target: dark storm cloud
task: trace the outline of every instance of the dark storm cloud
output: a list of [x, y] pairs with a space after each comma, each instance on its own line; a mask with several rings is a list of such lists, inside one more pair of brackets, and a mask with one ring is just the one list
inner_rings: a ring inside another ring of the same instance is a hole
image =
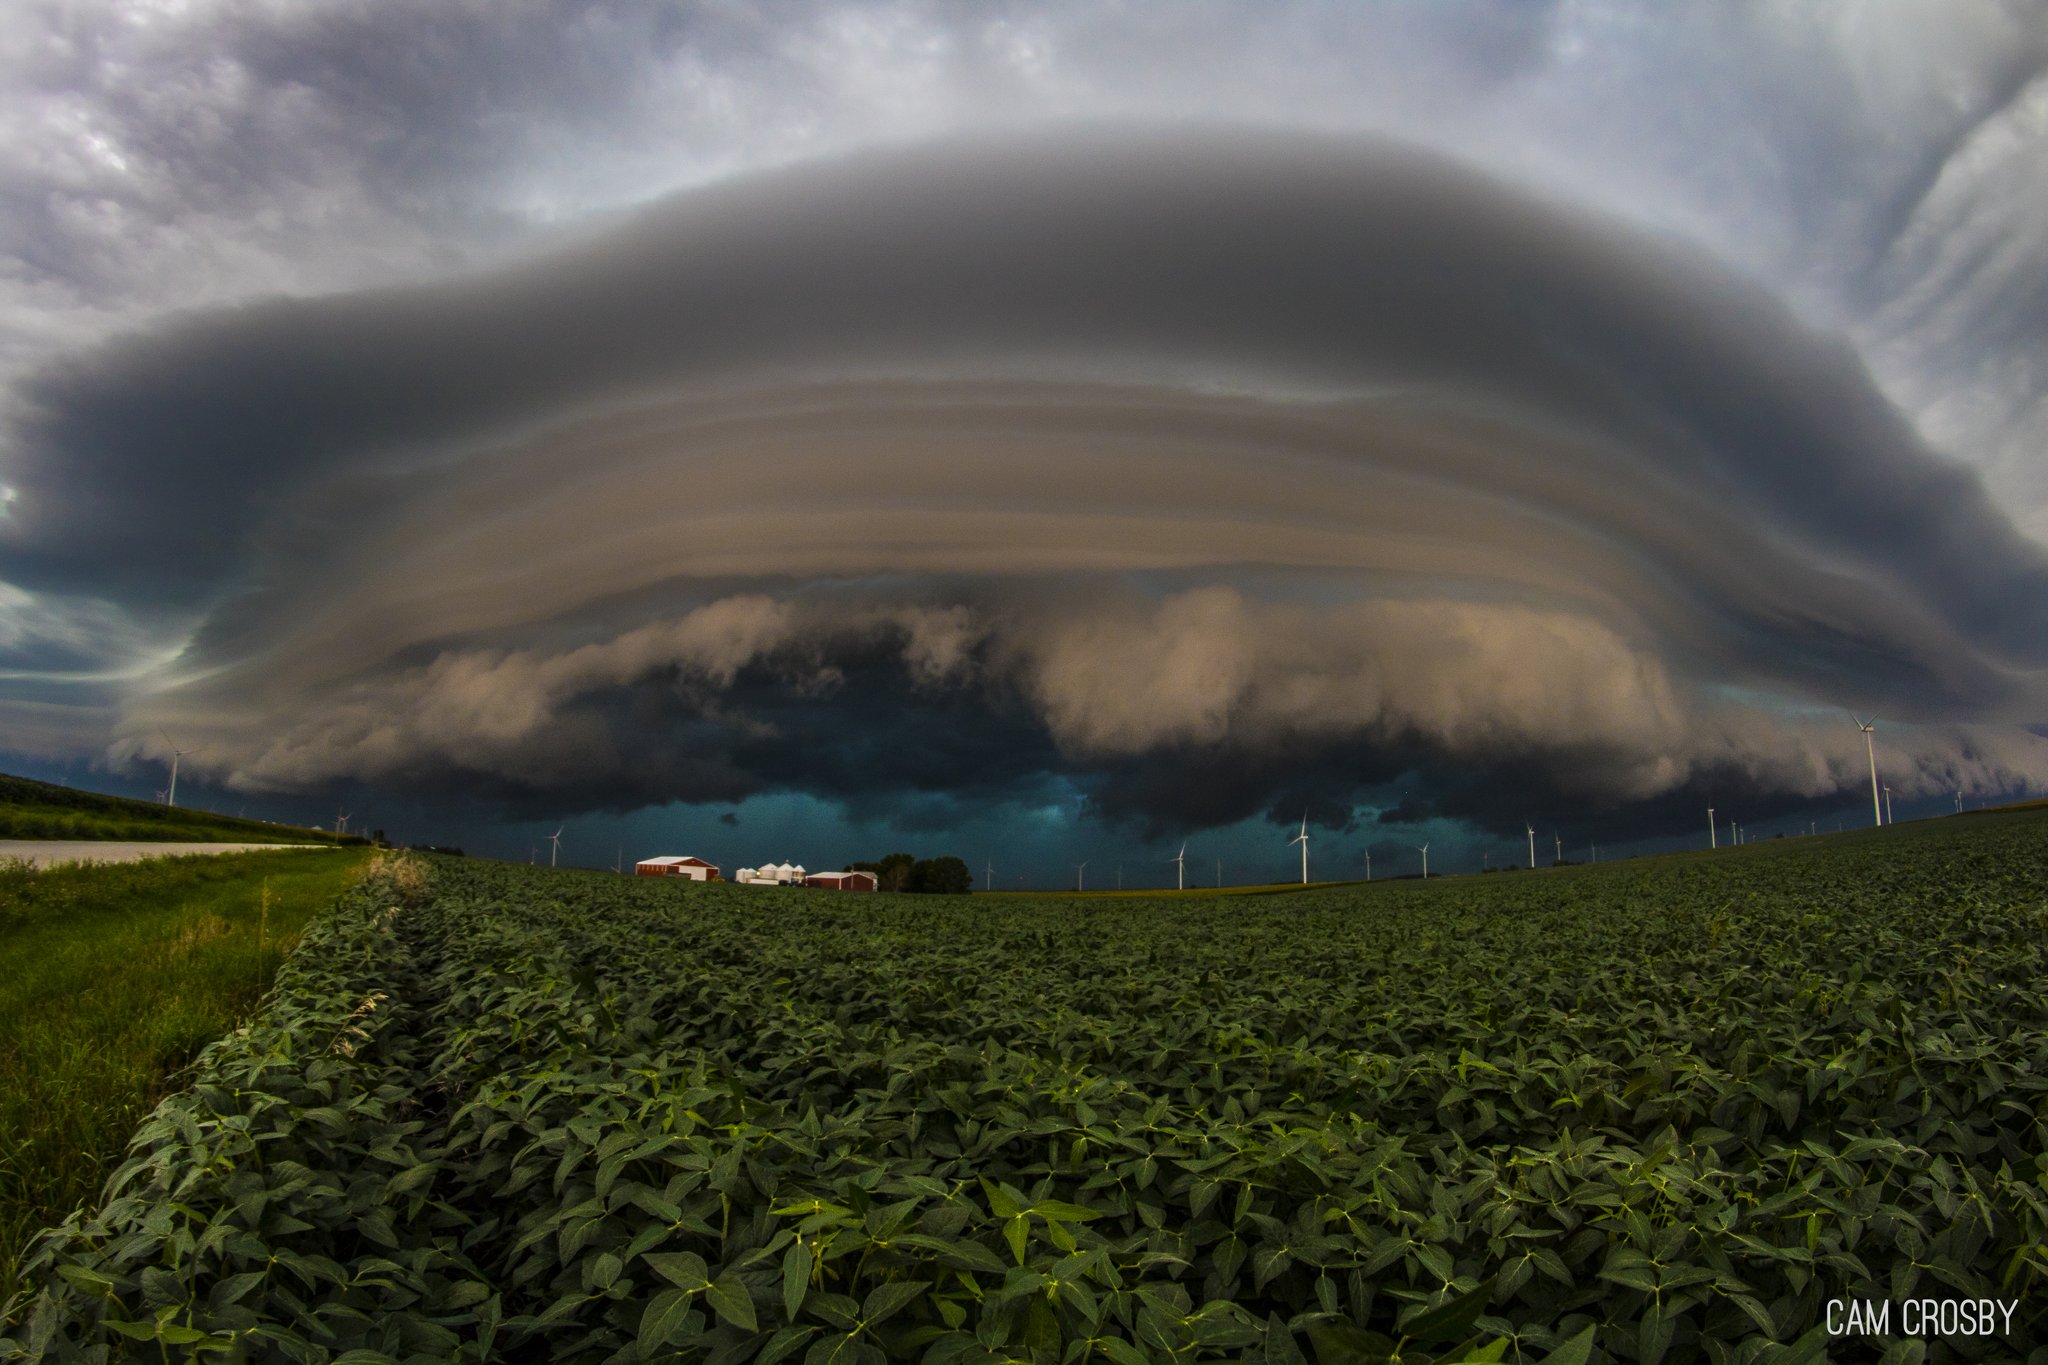
[[[1810, 546], [1863, 565], [1994, 648], [2039, 663], [2048, 591], [2038, 550], [2019, 538], [1969, 475], [1929, 456], [1846, 349], [1804, 331], [1762, 293], [1680, 251], [1632, 238], [1426, 158], [1341, 140], [1242, 134], [1137, 136], [1075, 130], [1069, 137], [863, 157], [697, 193], [541, 262], [459, 283], [325, 300], [278, 302], [172, 323], [49, 368], [25, 389], [34, 408], [16, 433], [17, 502], [0, 567], [16, 583], [195, 601], [245, 565], [249, 524], [320, 474], [397, 463], [575, 408], [682, 386], [996, 366], [1163, 366], [1256, 384], [1409, 385], [1515, 411], [1508, 421], [1604, 441]], [[138, 534], [169, 517], [192, 532], [186, 541]]]
[[[473, 795], [515, 812], [733, 800], [788, 789], [905, 812], [1031, 798], [1057, 771], [1078, 774], [1096, 813], [1154, 831], [1296, 809], [1337, 827], [1362, 791], [1422, 773], [1443, 812], [1498, 826], [1483, 774], [1543, 773], [1517, 795], [1593, 806], [1682, 794], [1727, 772], [1775, 792], [1827, 793], [1853, 778], [1858, 747], [1823, 723], [1781, 722], [1758, 700], [1875, 699], [1933, 722], [2033, 719], [2048, 658], [2048, 563], [1965, 472], [1929, 453], [1848, 351], [1705, 257], [1524, 195], [1425, 154], [1330, 136], [1083, 130], [844, 158], [689, 194], [532, 262], [446, 283], [186, 316], [46, 368], [28, 384], [10, 463], [19, 495], [0, 531], [0, 578], [207, 616], [167, 688], [135, 698], [123, 754], [145, 753], [157, 723], [200, 738], [212, 774], [246, 788], [300, 790], [352, 779]], [[1901, 744], [1913, 783], [2007, 784], [2040, 767], [2039, 745], [1928, 733]]]

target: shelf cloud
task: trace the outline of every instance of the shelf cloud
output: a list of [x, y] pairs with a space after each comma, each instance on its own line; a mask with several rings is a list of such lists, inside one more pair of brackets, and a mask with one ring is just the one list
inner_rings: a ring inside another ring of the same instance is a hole
[[1485, 773], [1658, 821], [1659, 802], [1716, 783], [1807, 798], [1853, 782], [1862, 745], [1834, 707], [1871, 705], [1914, 727], [1897, 741], [1902, 791], [2038, 782], [2048, 645], [2048, 559], [1969, 469], [1930, 448], [1849, 345], [1703, 251], [1388, 140], [1295, 130], [1075, 125], [842, 155], [690, 190], [519, 261], [430, 282], [178, 314], [46, 362], [18, 384], [0, 578], [29, 593], [122, 604], [137, 630], [183, 640], [178, 658], [122, 692], [115, 757], [144, 755], [161, 724], [201, 738], [200, 772], [249, 791], [302, 791], [345, 780], [464, 792], [505, 809], [610, 809], [798, 790], [882, 808], [944, 792], [1020, 800], [1058, 773], [1081, 783], [1103, 815], [1149, 828], [1240, 818], [1310, 791], [1333, 823], [1358, 792], [1428, 771], [1450, 813], [1486, 822]]

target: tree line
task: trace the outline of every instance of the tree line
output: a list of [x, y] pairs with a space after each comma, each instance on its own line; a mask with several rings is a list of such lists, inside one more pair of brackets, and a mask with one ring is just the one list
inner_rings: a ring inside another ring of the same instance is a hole
[[972, 874], [963, 860], [951, 855], [919, 860], [912, 853], [890, 853], [877, 861], [857, 861], [846, 866], [846, 871], [866, 871], [876, 874], [879, 891], [937, 894], [968, 894], [972, 888]]

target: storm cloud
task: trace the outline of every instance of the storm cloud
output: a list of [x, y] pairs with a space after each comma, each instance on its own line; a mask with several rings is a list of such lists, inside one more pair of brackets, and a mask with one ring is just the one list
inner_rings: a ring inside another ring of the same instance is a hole
[[[1907, 355], [1936, 326], [2025, 352], [2023, 324], [1940, 284], [1984, 222], [1981, 175], [2037, 87], [2026, 55], [2001, 64], [1974, 119], [1858, 229], [1862, 280], [1892, 281], [1856, 328], [1835, 329], [1708, 246], [1419, 144], [1328, 129], [1088, 118], [825, 154], [708, 182], [430, 279], [162, 313], [24, 368], [8, 406], [0, 578], [20, 599], [0, 648], [20, 678], [86, 678], [115, 762], [146, 760], [163, 726], [201, 747], [190, 770], [255, 793], [394, 783], [516, 813], [732, 801], [783, 790], [902, 812], [1035, 798], [1056, 778], [1078, 784], [1096, 815], [1155, 833], [1308, 805], [1338, 828], [1362, 799], [1425, 783], [1434, 814], [1507, 828], [1503, 785], [1550, 802], [1639, 811], [1643, 833], [1705, 789], [1740, 790], [1757, 803], [1822, 797], [1857, 780], [1862, 742], [1838, 708], [1879, 708], [1900, 791], [2009, 790], [2048, 778], [2048, 746], [2026, 729], [2048, 710], [2048, 552], [1930, 429], [2019, 441], [2032, 381], [1941, 426], [1897, 397], [1941, 371]], [[1545, 66], [1558, 20], [1531, 12], [1459, 58], [1467, 80], [1514, 83]]]

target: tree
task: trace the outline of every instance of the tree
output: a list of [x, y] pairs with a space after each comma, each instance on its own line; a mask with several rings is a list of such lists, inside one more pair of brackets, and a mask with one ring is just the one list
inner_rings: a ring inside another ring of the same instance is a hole
[[850, 863], [845, 870], [852, 871], [867, 871], [876, 874], [879, 891], [903, 891], [913, 889], [909, 883], [917, 861], [912, 854], [899, 852], [887, 855], [878, 861], [869, 861]]
[[877, 861], [862, 861], [848, 864], [846, 870], [875, 873], [879, 890], [931, 894], [966, 894], [972, 890], [972, 873], [962, 859], [950, 855], [932, 859], [917, 859], [907, 853], [893, 853]]
[[932, 859], [920, 860], [913, 866], [906, 890], [929, 894], [968, 894], [971, 890], [972, 874], [962, 859], [950, 855]]

